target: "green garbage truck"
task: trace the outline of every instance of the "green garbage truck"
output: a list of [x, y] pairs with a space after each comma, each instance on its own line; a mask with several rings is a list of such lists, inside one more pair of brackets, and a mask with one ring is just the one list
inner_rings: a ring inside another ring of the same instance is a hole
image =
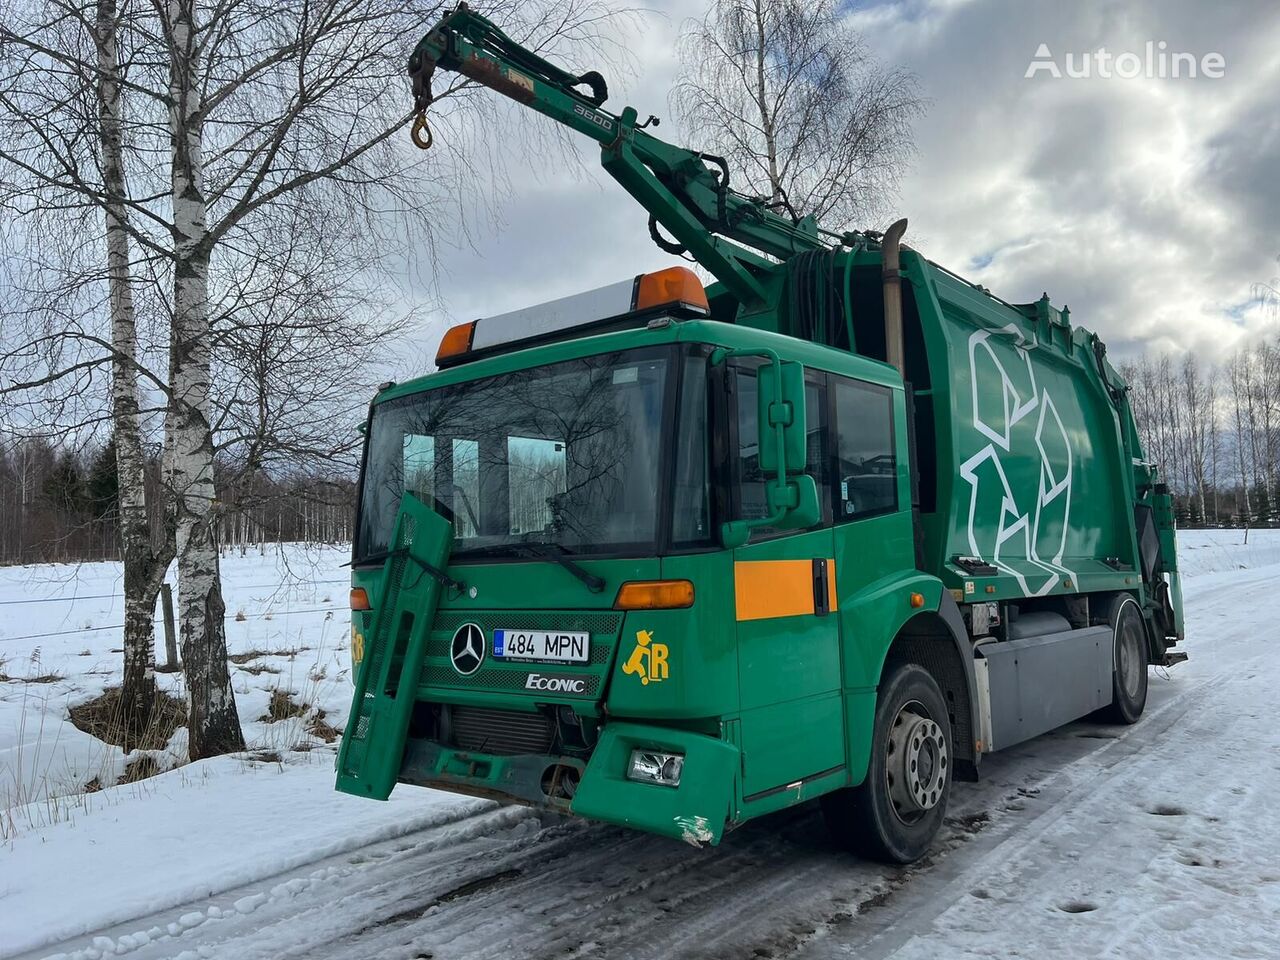
[[516, 43], [461, 4], [422, 39], [409, 63], [419, 111], [412, 135], [426, 147], [433, 71], [454, 70], [599, 142], [604, 167], [648, 212], [655, 241], [699, 263], [712, 283], [679, 265], [542, 305], [458, 324], [442, 337], [435, 373], [379, 389], [367, 420], [352, 568], [354, 699], [338, 757], [338, 789], [381, 800], [403, 782], [545, 808], [701, 844], [754, 817], [818, 798], [835, 838], [867, 856], [907, 863], [925, 854], [943, 819], [953, 781], [978, 779], [984, 756], [1093, 713], [1118, 723], [1137, 722], [1146, 702], [1148, 665], [1176, 662], [1183, 629], [1170, 494], [1143, 453], [1124, 385], [1098, 339], [1048, 300], [1010, 304], [903, 244], [904, 220], [881, 232], [832, 232], [734, 191], [722, 159], [659, 140], [631, 107], [612, 114], [601, 75], [567, 73]]

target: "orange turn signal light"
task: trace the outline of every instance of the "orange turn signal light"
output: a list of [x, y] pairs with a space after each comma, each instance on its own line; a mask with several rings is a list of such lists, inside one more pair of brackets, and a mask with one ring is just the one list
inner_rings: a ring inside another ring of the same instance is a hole
[[372, 607], [367, 593], [364, 588], [354, 588], [350, 590], [350, 608], [354, 611], [370, 611]]
[[923, 607], [925, 601], [923, 595], [919, 593], [912, 593], [910, 596], [910, 606], [913, 608], [919, 608]]
[[705, 291], [697, 276], [688, 268], [676, 266], [640, 276], [635, 296], [633, 309], [639, 311], [667, 305], [674, 305], [695, 308], [705, 313], [709, 313], [709, 305]]
[[686, 608], [692, 606], [694, 599], [694, 586], [689, 580], [657, 580], [655, 581], [631, 581], [623, 583], [619, 589], [614, 607], [621, 610], [646, 610]]
[[439, 346], [436, 357], [436, 362], [439, 366], [444, 361], [458, 358], [470, 351], [472, 345], [476, 324], [474, 320], [451, 327], [444, 335]]

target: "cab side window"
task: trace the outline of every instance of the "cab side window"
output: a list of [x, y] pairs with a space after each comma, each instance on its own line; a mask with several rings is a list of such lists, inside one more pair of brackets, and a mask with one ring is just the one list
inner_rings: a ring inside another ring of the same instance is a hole
[[897, 463], [894, 445], [892, 394], [888, 388], [834, 376], [830, 379], [833, 385], [836, 416], [836, 485], [835, 520], [841, 522], [897, 510]]

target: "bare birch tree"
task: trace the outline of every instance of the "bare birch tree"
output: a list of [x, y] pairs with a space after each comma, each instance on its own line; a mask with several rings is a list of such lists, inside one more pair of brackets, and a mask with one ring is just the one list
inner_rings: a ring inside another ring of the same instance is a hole
[[1252, 420], [1249, 408], [1252, 389], [1252, 374], [1248, 355], [1242, 351], [1233, 356], [1227, 366], [1229, 387], [1234, 415], [1234, 438], [1243, 502], [1242, 516], [1246, 543], [1252, 514], [1250, 503], [1250, 465], [1254, 460], [1248, 455], [1251, 446]]
[[1210, 437], [1214, 430], [1214, 409], [1216, 401], [1212, 368], [1207, 378], [1202, 375], [1199, 363], [1195, 356], [1188, 354], [1183, 360], [1180, 382], [1182, 396], [1179, 405], [1183, 411], [1183, 457], [1191, 494], [1199, 500], [1201, 521], [1208, 517], [1206, 487], [1210, 449]]
[[[139, 353], [134, 301], [123, 114], [125, 78], [117, 44], [123, 15], [114, 0], [98, 0], [86, 7], [54, 3], [49, 9], [31, 8], [39, 16], [25, 23], [7, 20], [0, 28], [0, 47], [9, 52], [18, 71], [6, 73], [0, 100], [7, 131], [14, 133], [0, 154], [20, 174], [17, 191], [9, 178], [5, 206], [13, 209], [24, 188], [43, 193], [48, 206], [17, 204], [37, 238], [45, 230], [102, 216], [109, 325], [107, 341], [83, 333], [79, 323], [47, 333], [26, 346], [36, 348], [42, 340], [54, 354], [69, 345], [75, 356], [62, 370], [55, 361], [46, 384], [70, 383], [73, 394], [79, 392], [78, 378], [96, 363], [81, 348], [105, 349], [110, 371], [110, 416], [119, 483], [117, 509], [124, 566], [124, 607], [121, 733], [126, 750], [146, 728], [155, 698], [153, 610], [172, 551], [163, 536], [156, 542], [148, 518], [139, 390]], [[13, 81], [32, 68], [45, 83], [23, 87]], [[63, 144], [56, 155], [45, 149], [50, 142]]]
[[[206, 8], [191, 0], [154, 0], [168, 57], [174, 293], [173, 336], [173, 479], [178, 506], [179, 601], [188, 683], [191, 689], [193, 758], [238, 748], [240, 733], [227, 671], [213, 496], [214, 443], [210, 385], [213, 361], [214, 314], [210, 304], [210, 268], [216, 249], [244, 237], [259, 213], [276, 206], [323, 197], [339, 200], [366, 229], [365, 244], [382, 241], [389, 212], [410, 224], [411, 235], [431, 235], [428, 204], [418, 189], [425, 161], [390, 139], [406, 125], [410, 103], [404, 96], [403, 56], [440, 10], [408, 12], [394, 0], [327, 0], [297, 8], [256, 0], [232, 0]], [[591, 22], [603, 12], [594, 3], [512, 4], [513, 21], [541, 41]], [[461, 82], [437, 93], [437, 104], [463, 88]]]
[[[188, 691], [192, 759], [243, 747], [227, 666], [216, 532], [222, 505], [215, 500], [215, 457], [220, 439], [239, 447], [251, 473], [275, 451], [296, 451], [308, 424], [297, 415], [301, 404], [347, 388], [365, 397], [357, 378], [337, 379], [339, 356], [358, 363], [358, 350], [335, 350], [345, 317], [311, 301], [304, 334], [284, 305], [340, 288], [331, 271], [324, 283], [276, 284], [271, 319], [263, 325], [252, 307], [273, 284], [247, 283], [236, 273], [246, 264], [265, 273], [292, 247], [343, 264], [354, 291], [361, 270], [393, 255], [422, 263], [445, 223], [451, 242], [464, 232], [470, 201], [499, 179], [513, 137], [491, 138], [475, 116], [491, 100], [472, 101], [465, 82], [437, 91], [437, 149], [426, 157], [395, 138], [410, 114], [404, 60], [419, 35], [442, 13], [442, 5], [412, 12], [389, 0], [329, 0], [294, 6], [251, 0], [155, 0], [133, 8], [127, 24], [135, 49], [120, 83], [134, 109], [123, 120], [126, 159], [131, 159], [127, 191], [107, 191], [99, 154], [86, 136], [85, 111], [97, 87], [97, 7], [46, 0], [38, 22], [5, 27], [2, 36], [35, 69], [4, 72], [0, 108], [20, 138], [0, 144], [0, 162], [16, 171], [15, 203], [49, 223], [55, 211], [101, 216], [132, 243], [166, 319], [167, 368], [162, 377], [136, 366], [165, 398], [165, 477], [174, 505], [183, 655]], [[19, 383], [52, 416], [46, 384], [63, 384], [66, 405], [85, 402], [75, 386], [105, 362], [129, 365], [102, 337], [71, 337], [64, 330], [49, 332], [49, 350], [15, 347], [14, 358], [49, 371]], [[498, 13], [529, 46], [590, 39], [609, 9], [595, 0], [506, 0]], [[301, 353], [328, 364], [302, 373], [290, 357], [295, 401], [279, 401], [281, 373], [260, 364], [254, 375], [235, 381], [236, 350], [252, 346], [255, 330], [274, 344], [310, 341]], [[51, 81], [69, 94], [53, 113], [33, 108]], [[129, 298], [111, 298], [120, 317]], [[365, 357], [378, 339], [364, 338]], [[7, 96], [11, 86], [31, 96]]]
[[153, 539], [148, 518], [139, 394], [137, 326], [135, 320], [124, 149], [121, 87], [123, 78], [118, 53], [121, 14], [115, 0], [97, 0], [94, 39], [98, 61], [95, 83], [98, 104], [111, 342], [111, 420], [115, 442], [125, 604], [121, 704], [126, 746], [146, 728], [155, 699], [154, 612], [157, 595], [173, 555], [173, 536], [168, 524], [158, 544]]
[[681, 70], [671, 103], [683, 122], [745, 178], [747, 188], [797, 217], [812, 215], [833, 228], [851, 225], [885, 210], [914, 151], [911, 124], [925, 109], [913, 74], [877, 63], [862, 37], [846, 24], [846, 10], [835, 0], [714, 0], [705, 18], [688, 22], [678, 48]]

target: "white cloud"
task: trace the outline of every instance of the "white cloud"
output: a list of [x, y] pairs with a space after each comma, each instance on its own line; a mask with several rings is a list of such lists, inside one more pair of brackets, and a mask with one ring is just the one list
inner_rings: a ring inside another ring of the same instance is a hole
[[[1280, 318], [1249, 303], [1251, 284], [1273, 276], [1280, 245], [1280, 103], [1280, 10], [1269, 0], [1206, 7], [1197, 1], [1069, 4], [1007, 0], [911, 0], [859, 6], [850, 14], [882, 59], [914, 69], [933, 104], [917, 126], [919, 162], [901, 186], [898, 208], [911, 219], [908, 240], [927, 255], [1012, 301], [1034, 300], [1046, 289], [1057, 304], [1070, 304], [1074, 321], [1097, 330], [1120, 355], [1148, 346], [1225, 356], [1240, 341], [1277, 328]], [[457, 318], [489, 314], [565, 294], [674, 262], [650, 243], [642, 210], [603, 174], [559, 170], [557, 160], [513, 163], [513, 196], [501, 231], [477, 236], [474, 248], [447, 253], [442, 289]], [[1222, 80], [1024, 79], [1027, 65], [1042, 42], [1053, 51], [1142, 50], [1147, 40], [1168, 40], [1169, 49], [1223, 53], [1227, 75]], [[702, 4], [670, 0], [641, 19], [630, 40], [635, 75], [611, 82], [611, 108], [627, 103], [663, 117], [660, 135], [696, 147], [697, 131], [677, 131], [665, 102], [675, 73], [674, 46], [684, 17], [702, 12]], [[581, 145], [583, 166], [595, 168], [595, 146]]]

